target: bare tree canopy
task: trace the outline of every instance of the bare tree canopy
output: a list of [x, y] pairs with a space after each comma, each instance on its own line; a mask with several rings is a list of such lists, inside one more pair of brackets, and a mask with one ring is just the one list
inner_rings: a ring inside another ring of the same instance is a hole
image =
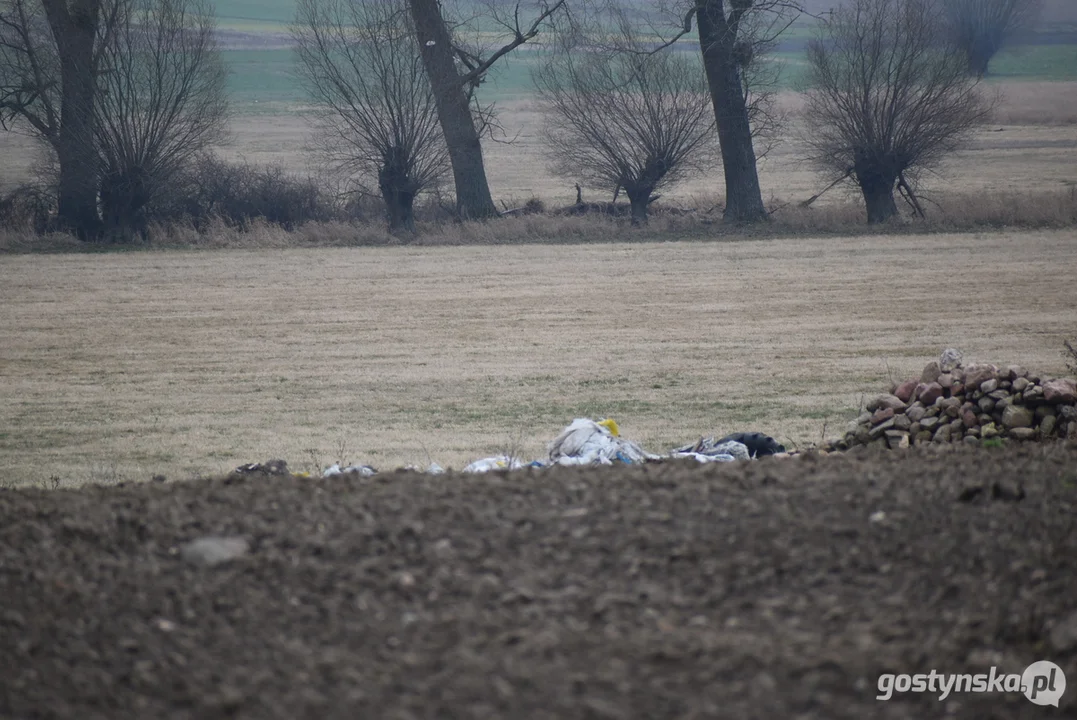
[[668, 48], [656, 53], [646, 52], [650, 44], [644, 41], [619, 9], [610, 20], [618, 30], [616, 41], [606, 46], [565, 47], [532, 76], [545, 113], [544, 134], [557, 175], [582, 179], [613, 191], [623, 188], [630, 199], [633, 224], [645, 221], [653, 192], [713, 163], [717, 158], [712, 107], [700, 64]]
[[413, 203], [418, 193], [433, 186], [448, 171], [448, 159], [438, 119], [436, 102], [423, 66], [414, 30], [405, 0], [299, 0], [293, 34], [299, 73], [318, 108], [316, 120], [318, 147], [333, 171], [349, 176], [356, 175], [376, 182], [386, 206], [391, 230], [413, 230]]
[[109, 36], [102, 49], [95, 130], [101, 165], [100, 201], [106, 227], [135, 230], [143, 226], [142, 210], [166, 189], [183, 165], [223, 137], [227, 120], [226, 73], [215, 37], [214, 7], [206, 0], [107, 0]]
[[841, 176], [854, 178], [864, 195], [869, 223], [883, 222], [897, 213], [894, 194], [898, 184], [914, 198], [906, 176], [911, 171], [931, 167], [959, 145], [972, 129], [986, 119], [989, 109], [975, 80], [968, 78], [962, 53], [942, 39], [938, 21], [938, 0], [848, 0], [831, 14], [819, 37], [809, 44], [810, 82], [806, 108], [806, 140], [818, 165]]
[[102, 225], [98, 207], [99, 195], [110, 225], [131, 221], [177, 166], [218, 138], [225, 120], [224, 71], [213, 37], [215, 25], [213, 6], [201, 0], [12, 0], [0, 12], [0, 118], [42, 139], [54, 149], [58, 163], [58, 212], [60, 225], [84, 238], [97, 238]]
[[504, 13], [497, 2], [487, 2], [476, 17], [499, 26], [508, 32], [508, 40], [483, 57], [456, 42], [439, 0], [408, 0], [425, 70], [434, 92], [439, 118], [451, 161], [456, 192], [457, 212], [461, 217], [479, 219], [498, 215], [490, 191], [483, 160], [480, 131], [471, 108], [474, 90], [495, 63], [520, 46], [534, 39], [553, 16], [566, 10], [566, 0], [542, 0], [528, 7], [518, 2], [511, 13]]
[[991, 59], [1014, 37], [1031, 26], [1042, 8], [1042, 0], [944, 0], [942, 5], [943, 17], [947, 30], [948, 39], [959, 47], [966, 57], [968, 72], [977, 77], [986, 76]]

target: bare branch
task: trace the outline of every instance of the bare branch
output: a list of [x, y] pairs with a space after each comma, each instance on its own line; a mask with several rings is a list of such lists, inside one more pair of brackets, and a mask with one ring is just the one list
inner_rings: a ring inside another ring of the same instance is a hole
[[559, 0], [552, 5], [546, 6], [525, 32], [519, 26], [519, 3], [517, 3], [514, 11], [515, 23], [513, 40], [505, 44], [468, 72], [460, 76], [460, 83], [464, 85], [475, 84], [498, 60], [538, 35], [543, 24], [559, 10], [565, 6], [567, 0]]

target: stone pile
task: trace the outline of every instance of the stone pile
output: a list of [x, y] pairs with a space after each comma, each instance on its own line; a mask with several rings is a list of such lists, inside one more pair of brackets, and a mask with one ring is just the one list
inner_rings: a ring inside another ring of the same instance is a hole
[[939, 360], [928, 363], [919, 379], [911, 379], [893, 386], [890, 393], [872, 399], [858, 418], [851, 423], [843, 439], [835, 443], [837, 450], [870, 443], [898, 449], [926, 443], [965, 443], [977, 445], [992, 439], [1022, 441], [1077, 440], [1077, 384], [1073, 380], [1042, 378], [1019, 366], [1000, 367], [992, 364], [962, 364], [961, 353], [946, 349]]

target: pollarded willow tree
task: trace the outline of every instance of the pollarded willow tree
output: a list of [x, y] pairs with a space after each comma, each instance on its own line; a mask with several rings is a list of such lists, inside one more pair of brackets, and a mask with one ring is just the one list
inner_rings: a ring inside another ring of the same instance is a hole
[[386, 206], [390, 230], [414, 230], [414, 201], [421, 192], [432, 187], [448, 171], [448, 159], [434, 95], [424, 70], [412, 21], [405, 0], [299, 0], [293, 34], [299, 73], [317, 106], [316, 125], [317, 147], [332, 171], [376, 183]]
[[811, 159], [826, 170], [855, 180], [863, 195], [869, 223], [882, 223], [898, 213], [894, 193], [900, 187], [915, 204], [915, 195], [908, 179], [909, 172], [931, 167], [959, 146], [972, 130], [988, 118], [990, 106], [979, 91], [978, 83], [967, 75], [964, 55], [943, 37], [944, 29], [939, 22], [939, 0], [844, 0], [808, 47], [810, 89], [807, 93], [805, 141], [811, 150]]
[[986, 76], [990, 61], [1002, 48], [1021, 32], [1030, 28], [1041, 10], [1042, 0], [944, 0], [942, 7], [942, 19], [947, 31], [947, 39], [958, 47], [966, 56], [968, 72], [977, 77]]
[[224, 69], [214, 40], [215, 10], [208, 0], [13, 0], [0, 7], [0, 120], [40, 139], [54, 151], [58, 167], [57, 190], [58, 219], [61, 227], [89, 240], [101, 237], [99, 199], [111, 226], [137, 223], [139, 210], [161, 190], [177, 167], [218, 139], [225, 120]]
[[109, 41], [102, 43], [95, 130], [100, 166], [100, 205], [105, 229], [131, 234], [145, 228], [144, 210], [156, 199], [169, 192], [175, 176], [201, 152], [224, 137], [229, 113], [225, 88], [227, 73], [217, 44], [215, 12], [209, 0], [106, 0], [111, 12]]
[[617, 27], [617, 41], [561, 47], [546, 64], [532, 74], [545, 117], [543, 135], [557, 175], [580, 178], [613, 191], [623, 188], [630, 201], [633, 225], [646, 221], [649, 203], [655, 190], [706, 169], [717, 159], [715, 125], [707, 83], [699, 63], [668, 48], [653, 53], [622, 11], [604, 16], [605, 28]]

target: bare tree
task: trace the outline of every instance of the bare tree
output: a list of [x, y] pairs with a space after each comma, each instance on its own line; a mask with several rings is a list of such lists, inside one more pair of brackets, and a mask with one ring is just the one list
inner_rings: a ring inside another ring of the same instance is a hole
[[667, 48], [657, 53], [646, 52], [648, 45], [639, 36], [620, 9], [614, 17], [620, 32], [616, 49], [567, 47], [532, 75], [546, 115], [544, 133], [556, 174], [581, 178], [614, 191], [623, 188], [630, 200], [633, 225], [645, 222], [654, 191], [708, 167], [716, 156], [714, 118], [703, 72], [698, 63]]
[[671, 45], [692, 31], [694, 22], [698, 30], [699, 45], [706, 74], [719, 136], [726, 188], [725, 219], [741, 222], [760, 222], [768, 217], [762, 198], [753, 139], [752, 97], [745, 85], [745, 71], [757, 57], [801, 12], [800, 0], [675, 0], [670, 3], [660, 3], [666, 11], [679, 15], [681, 29], [663, 45]]
[[100, 40], [104, 34], [101, 21], [103, 0], [9, 0], [0, 11], [0, 116], [6, 128], [13, 121], [21, 120], [29, 124], [32, 132], [50, 144], [56, 153], [59, 169], [58, 196], [58, 219], [62, 226], [85, 238], [96, 236], [99, 226], [97, 211], [97, 166], [93, 132]]
[[115, 16], [110, 14], [111, 36], [102, 48], [95, 132], [100, 160], [100, 201], [106, 227], [126, 231], [139, 230], [144, 223], [143, 209], [170, 186], [170, 182], [184, 165], [223, 137], [227, 120], [226, 72], [215, 38], [216, 23], [213, 6], [206, 0], [105, 0], [117, 9]]
[[906, 176], [910, 171], [930, 167], [955, 148], [988, 115], [990, 107], [979, 92], [977, 82], [966, 75], [964, 60], [959, 51], [940, 37], [937, 0], [848, 0], [834, 11], [818, 37], [809, 44], [810, 84], [805, 113], [806, 141], [813, 153], [812, 158], [823, 168], [854, 179], [863, 193], [869, 223], [881, 223], [897, 213], [894, 192], [899, 186], [915, 204], [915, 196]]
[[58, 218], [61, 226], [85, 238], [98, 238], [101, 227], [98, 205], [99, 192], [110, 221], [132, 216], [152, 195], [146, 184], [154, 178], [163, 181], [175, 167], [217, 138], [223, 124], [224, 72], [213, 39], [213, 7], [198, 0], [12, 0], [0, 16], [0, 117], [46, 142], [55, 152], [58, 168]]
[[498, 11], [496, 3], [491, 3], [480, 17], [504, 28], [509, 34], [509, 40], [483, 58], [455, 43], [439, 0], [408, 0], [426, 73], [433, 89], [440, 122], [448, 149], [455, 182], [457, 210], [461, 217], [477, 219], [495, 216], [497, 212], [490, 192], [482, 154], [481, 135], [470, 106], [474, 90], [494, 64], [520, 46], [534, 39], [552, 16], [566, 7], [567, 0], [542, 1], [529, 13], [525, 7], [523, 14], [533, 16], [532, 21], [521, 20], [521, 3], [516, 3], [513, 12], [507, 16]]
[[299, 0], [293, 35], [299, 73], [319, 109], [317, 119], [318, 145], [334, 171], [350, 175], [357, 173], [376, 182], [387, 209], [390, 230], [414, 230], [413, 202], [418, 194], [434, 185], [449, 169], [433, 93], [424, 69], [405, 0]]
[[1041, 0], [945, 0], [942, 5], [943, 17], [949, 40], [957, 45], [966, 56], [968, 73], [978, 78], [986, 75], [990, 60], [1016, 35], [1030, 27], [1037, 17], [1042, 5]]

